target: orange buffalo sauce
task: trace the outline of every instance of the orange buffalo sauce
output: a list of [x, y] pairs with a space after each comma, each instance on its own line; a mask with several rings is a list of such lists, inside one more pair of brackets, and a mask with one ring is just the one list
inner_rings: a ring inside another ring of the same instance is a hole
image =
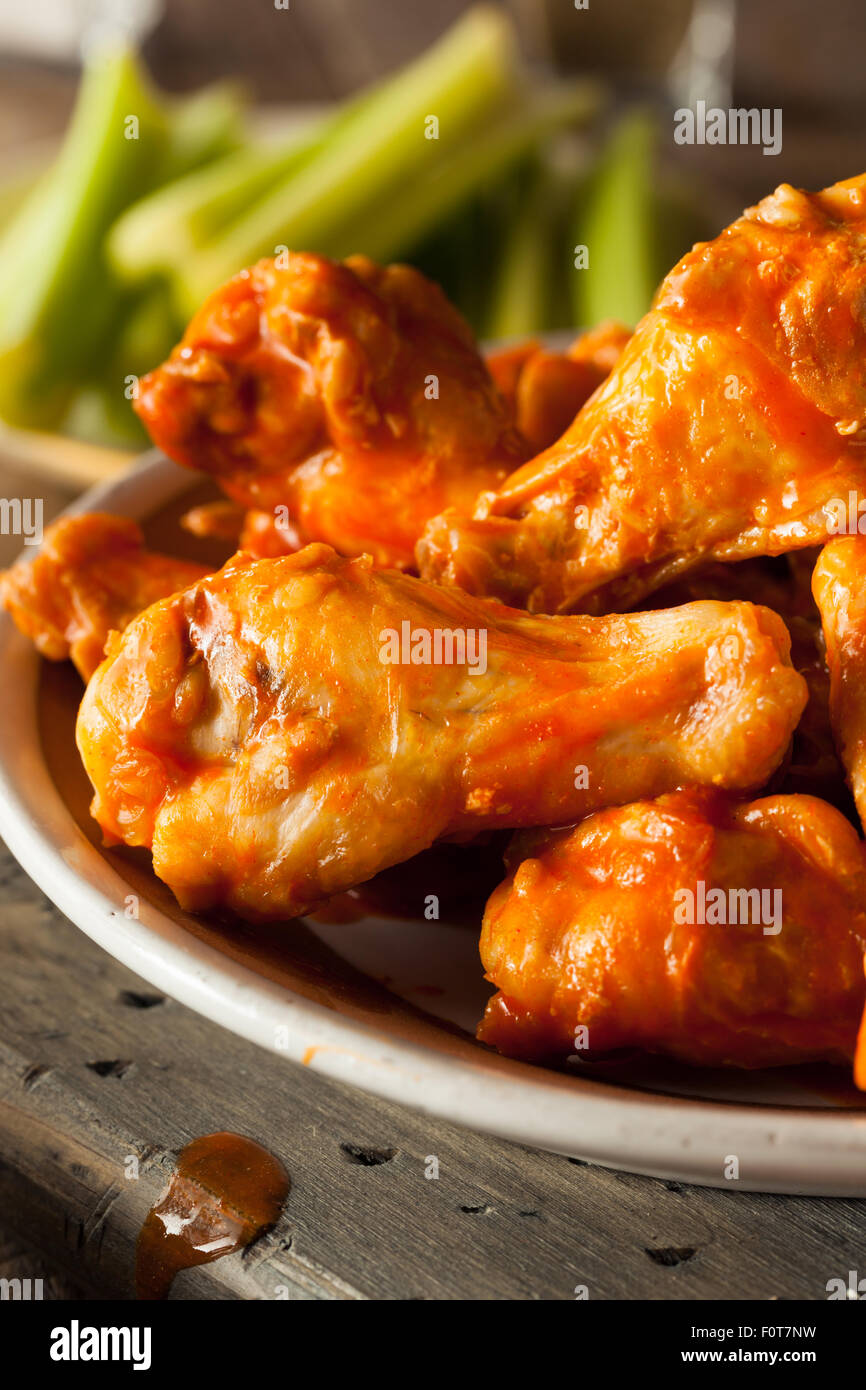
[[178, 1155], [176, 1169], [164, 1193], [147, 1215], [137, 1243], [135, 1280], [137, 1298], [145, 1300], [166, 1299], [176, 1275], [182, 1270], [211, 1262], [245, 1247], [278, 1220], [290, 1188], [290, 1177], [280, 1160], [250, 1138], [229, 1132], [218, 1132], [192, 1141]]

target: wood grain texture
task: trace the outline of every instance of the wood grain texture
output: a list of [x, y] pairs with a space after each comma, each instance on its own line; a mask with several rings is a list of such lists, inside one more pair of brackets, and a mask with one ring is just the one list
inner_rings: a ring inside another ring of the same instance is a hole
[[[617, 1173], [473, 1134], [355, 1092], [262, 1051], [165, 998], [101, 951], [54, 910], [4, 851], [0, 858], [0, 1195], [10, 1266], [22, 1277], [52, 1270], [51, 1295], [81, 1287], [94, 1297], [129, 1297], [135, 1242], [145, 1213], [168, 1179], [173, 1153], [197, 1135], [225, 1128], [248, 1134], [280, 1156], [292, 1176], [292, 1190], [279, 1224], [246, 1252], [179, 1276], [172, 1296], [181, 1299], [572, 1299], [576, 1285], [586, 1285], [590, 1298], [824, 1298], [827, 1279], [865, 1265], [866, 1202], [783, 1197], [699, 1189]], [[138, 1157], [140, 1177], [130, 1182], [123, 1171], [130, 1154]], [[424, 1177], [431, 1154], [439, 1161], [438, 1179]]]

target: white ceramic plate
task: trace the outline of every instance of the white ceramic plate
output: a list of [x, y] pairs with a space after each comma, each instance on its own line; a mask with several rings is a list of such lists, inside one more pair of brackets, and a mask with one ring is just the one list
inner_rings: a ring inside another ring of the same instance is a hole
[[[102, 850], [86, 814], [86, 783], [70, 749], [79, 685], [71, 669], [42, 663], [5, 614], [0, 619], [0, 833], [27, 872], [68, 917], [103, 948], [158, 988], [215, 1021], [264, 1047], [350, 1084], [467, 1126], [615, 1167], [721, 1187], [838, 1195], [866, 1196], [866, 1106], [841, 1073], [819, 1068], [741, 1075], [694, 1071], [639, 1059], [562, 1074], [502, 1059], [475, 1042], [472, 1033], [487, 996], [472, 927], [371, 917], [339, 925], [307, 922], [261, 931], [193, 918], [179, 910], [140, 852]], [[171, 550], [176, 516], [200, 484], [195, 476], [152, 454], [131, 473], [84, 496], [72, 511], [103, 509], [151, 522], [151, 533]], [[131, 894], [140, 901], [138, 920], [124, 912]], [[725, 1179], [734, 1155], [739, 1179]]]

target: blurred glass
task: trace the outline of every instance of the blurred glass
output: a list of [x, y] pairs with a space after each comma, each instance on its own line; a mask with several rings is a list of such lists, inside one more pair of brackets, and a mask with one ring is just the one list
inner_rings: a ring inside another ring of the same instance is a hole
[[736, 20], [736, 0], [592, 0], [582, 9], [575, 0], [510, 0], [510, 7], [519, 24], [530, 53], [560, 71], [586, 71], [609, 77], [622, 91], [670, 95], [678, 104], [691, 105], [698, 97], [714, 105], [727, 105], [730, 99]]
[[736, 29], [736, 0], [694, 0], [692, 15], [682, 42], [672, 62], [668, 76], [672, 93], [677, 105], [693, 107], [698, 100], [704, 100], [708, 106], [727, 108], [732, 104]]
[[83, 43], [99, 42], [103, 37], [119, 35], [140, 41], [159, 21], [164, 11], [164, 0], [38, 0], [38, 4], [22, 5], [19, 0], [0, 0], [0, 53], [14, 53], [51, 60], [77, 60]]

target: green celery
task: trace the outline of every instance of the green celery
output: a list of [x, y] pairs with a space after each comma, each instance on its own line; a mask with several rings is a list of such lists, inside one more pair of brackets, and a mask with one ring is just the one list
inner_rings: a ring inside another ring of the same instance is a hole
[[537, 163], [521, 171], [512, 193], [513, 209], [505, 224], [500, 255], [495, 274], [484, 336], [493, 340], [525, 337], [551, 327], [554, 273], [561, 256], [554, 247], [554, 226], [559, 192], [548, 170]]
[[172, 311], [167, 284], [154, 280], [145, 289], [121, 293], [112, 333], [103, 341], [98, 363], [73, 395], [62, 423], [63, 432], [90, 442], [101, 442], [124, 447], [146, 444], [147, 435], [131, 408], [134, 380], [166, 358], [179, 335], [180, 327]]
[[510, 114], [500, 117], [483, 131], [470, 135], [456, 151], [427, 176], [395, 191], [385, 216], [381, 208], [371, 208], [365, 219], [340, 224], [326, 249], [330, 254], [345, 255], [357, 250], [383, 262], [406, 255], [425, 236], [481, 188], [489, 186], [560, 127], [585, 123], [598, 109], [602, 91], [596, 84], [581, 81], [530, 94]]
[[0, 416], [13, 425], [49, 429], [59, 426], [76, 384], [94, 371], [123, 306], [123, 298], [104, 257], [104, 240], [107, 229], [126, 205], [163, 179], [185, 173], [192, 165], [230, 149], [240, 135], [240, 94], [234, 84], [218, 83], [189, 98], [164, 101], [151, 87], [132, 49], [114, 46], [92, 53], [85, 64], [75, 110], [59, 155], [6, 226], [0, 239]]
[[[6, 229], [0, 244], [0, 415], [12, 424], [50, 427], [60, 419], [68, 393], [68, 382], [96, 352], [113, 307], [111, 294], [106, 292], [102, 245], [105, 229], [136, 189], [151, 180], [167, 145], [166, 119], [141, 76], [131, 51], [114, 49], [92, 56], [85, 69], [74, 115], [58, 159]], [[125, 138], [133, 115], [138, 121], [138, 139]]]
[[581, 199], [575, 226], [575, 243], [588, 249], [588, 268], [575, 269], [573, 277], [575, 322], [589, 327], [606, 318], [615, 318], [633, 327], [648, 309], [661, 272], [658, 255], [654, 164], [657, 142], [657, 126], [652, 114], [636, 108], [621, 119], [603, 150]]
[[269, 144], [248, 144], [192, 173], [165, 184], [126, 208], [108, 234], [107, 256], [120, 279], [133, 283], [158, 274], [169, 275], [190, 260], [278, 184], [297, 172], [332, 139], [337, 137], [375, 97], [378, 87], [342, 105], [335, 114], [307, 119], [289, 137]]
[[186, 262], [218, 235], [244, 209], [267, 193], [272, 184], [297, 170], [321, 143], [318, 123], [312, 131], [303, 131], [277, 147], [246, 147], [161, 187], [129, 207], [111, 228], [106, 250], [113, 267], [124, 280], [135, 281], [159, 273], [168, 273]]
[[243, 145], [245, 139], [244, 116], [246, 101], [242, 88], [235, 81], [222, 81], [213, 83], [189, 96], [166, 102], [167, 130], [167, 146], [158, 173], [160, 183], [178, 179], [202, 166], [229, 154]]
[[[180, 294], [187, 310], [192, 313], [205, 295], [237, 271], [283, 244], [300, 249], [329, 250], [336, 229], [346, 229], [358, 215], [378, 205], [387, 219], [413, 182], [427, 179], [445, 153], [457, 147], [472, 127], [515, 93], [518, 74], [513, 29], [508, 17], [490, 5], [473, 7], [425, 54], [383, 83], [295, 177], [291, 175], [199, 257], [178, 269]], [[425, 139], [425, 122], [433, 115], [439, 120], [439, 139]], [[394, 200], [387, 210], [381, 206], [385, 198]]]

